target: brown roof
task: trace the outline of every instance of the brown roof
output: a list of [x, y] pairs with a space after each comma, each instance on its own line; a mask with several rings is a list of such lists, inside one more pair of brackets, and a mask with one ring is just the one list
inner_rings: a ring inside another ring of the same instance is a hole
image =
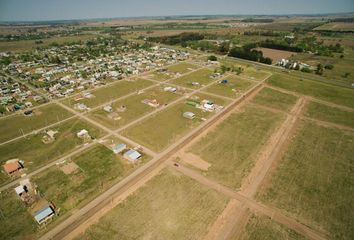
[[12, 162], [4, 164], [4, 169], [7, 173], [11, 173], [21, 168], [21, 164], [20, 166], [19, 162], [15, 161], [17, 162]]

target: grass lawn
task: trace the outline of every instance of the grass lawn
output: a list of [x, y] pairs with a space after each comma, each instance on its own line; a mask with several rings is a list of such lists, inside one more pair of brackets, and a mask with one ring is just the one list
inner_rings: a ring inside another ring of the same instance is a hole
[[270, 112], [256, 107], [249, 106], [242, 112], [233, 114], [217, 126], [215, 130], [209, 133], [203, 138], [189, 149], [189, 151], [199, 156], [204, 160], [211, 164], [208, 170], [204, 172], [205, 175], [214, 179], [221, 183], [234, 189], [238, 189], [244, 177], [247, 176], [254, 163], [257, 158], [257, 154], [268, 139], [279, 122], [284, 118], [283, 114]]
[[[200, 109], [196, 108], [193, 106], [187, 105], [185, 101], [181, 101], [181, 102], [158, 113], [142, 121], [123, 131], [123, 134], [144, 146], [156, 151], [161, 151], [163, 150], [186, 134], [191, 130], [199, 125], [203, 122], [202, 118], [206, 118], [214, 113], [208, 112], [204, 112]], [[198, 97], [196, 101], [200, 101], [206, 99], [215, 102], [215, 104], [224, 105], [225, 101], [214, 97], [203, 94], [193, 95]], [[183, 116], [183, 112], [192, 112], [197, 116], [193, 119], [188, 119]]]
[[1, 224], [0, 233], [1, 239], [12, 239], [16, 240], [29, 239], [35, 239], [35, 232], [37, 229], [37, 225], [32, 217], [23, 203], [12, 188], [7, 190], [0, 193], [0, 213], [1, 211], [0, 224]]
[[275, 74], [267, 80], [267, 83], [273, 86], [282, 88], [287, 90], [296, 92], [302, 94], [311, 96], [319, 99], [354, 108], [354, 91], [351, 89], [330, 85], [323, 83], [312, 81], [310, 80], [297, 78], [290, 75], [280, 74]]
[[[111, 117], [112, 113], [108, 113], [101, 109], [95, 111], [89, 114], [93, 119], [98, 121], [108, 127], [112, 129], [116, 129], [142, 116], [147, 113], [154, 111], [156, 108], [150, 106], [141, 102], [146, 99], [154, 100], [155, 99], [159, 102], [161, 106], [167, 104], [181, 96], [177, 93], [165, 92], [162, 87], [156, 87], [146, 91], [142, 94], [131, 96], [122, 100], [112, 103], [113, 112], [119, 115], [120, 119], [119, 120], [115, 120]], [[122, 112], [117, 112], [116, 109], [119, 109], [121, 106], [125, 106], [126, 111]]]
[[[102, 136], [104, 132], [92, 126], [92, 125], [77, 119], [73, 119], [56, 126], [50, 129], [58, 132], [55, 136], [56, 140], [51, 143], [45, 144], [42, 142], [42, 138], [45, 134], [43, 132], [29, 136], [13, 142], [0, 146], [0, 165], [2, 165], [8, 160], [14, 158], [18, 158], [25, 161], [25, 168], [32, 171], [49, 162], [75, 149], [79, 145], [84, 143], [84, 140], [77, 137], [76, 133], [82, 129], [88, 130], [91, 137], [96, 138]], [[12, 180], [4, 173], [0, 171], [0, 182], [1, 184], [7, 181]]]
[[245, 68], [243, 73], [241, 75], [249, 78], [253, 80], [259, 81], [263, 80], [271, 75], [271, 73], [267, 72], [257, 69], [250, 67], [246, 68]]
[[[207, 69], [201, 69], [199, 70], [194, 72], [183, 76], [178, 78], [171, 81], [171, 83], [179, 85], [183, 87], [198, 89], [204, 85], [206, 85], [217, 79], [210, 78], [213, 73], [211, 70]], [[197, 82], [200, 84], [195, 86], [193, 84], [192, 86], [192, 82]]]
[[221, 83], [217, 83], [207, 88], [206, 91], [212, 93], [227, 97], [233, 98], [237, 98], [238, 97], [244, 92], [250, 88], [255, 85], [255, 83], [251, 81], [245, 80], [234, 75], [224, 78], [228, 80], [228, 83], [226, 84]]
[[258, 193], [257, 198], [263, 202], [285, 210], [302, 222], [314, 228], [321, 229], [328, 232], [331, 239], [354, 239], [354, 231], [353, 224], [354, 214], [353, 210], [354, 206], [353, 196], [354, 188], [353, 160], [354, 134], [334, 128], [328, 128], [320, 126], [310, 122], [303, 121], [290, 146], [280, 162], [276, 170], [272, 175], [268, 184]]
[[354, 112], [345, 111], [340, 109], [315, 102], [310, 102], [308, 105], [306, 110], [304, 114], [308, 117], [330, 122], [345, 125], [354, 128]]
[[89, 99], [85, 98], [81, 100], [77, 101], [71, 98], [64, 100], [64, 103], [73, 107], [77, 103], [83, 103], [89, 107], [94, 107], [105, 103], [133, 92], [136, 92], [143, 88], [147, 87], [153, 84], [153, 82], [146, 80], [142, 79], [138, 79], [134, 81], [130, 81], [122, 80], [115, 84], [95, 90], [91, 91], [91, 92], [94, 97]]
[[94, 225], [89, 228], [85, 233], [76, 239], [154, 239], [159, 240], [172, 239], [201, 239], [206, 235], [208, 226], [214, 222], [225, 207], [228, 199], [224, 196], [203, 186], [187, 177], [167, 169], [150, 181], [143, 187], [109, 212]]
[[252, 215], [248, 221], [242, 234], [241, 237], [235, 235], [235, 239], [246, 240], [305, 240], [306, 238], [292, 230], [285, 227], [273, 221], [267, 217], [263, 216]]
[[0, 142], [4, 142], [6, 141], [22, 135], [21, 128], [24, 134], [25, 134], [37, 129], [45, 127], [47, 125], [54, 123], [72, 116], [72, 114], [66, 110], [59, 106], [55, 104], [49, 104], [42, 107], [35, 109], [32, 116], [26, 116], [23, 114], [19, 115], [15, 115], [0, 119]]
[[196, 65], [184, 62], [182, 62], [171, 66], [170, 66], [167, 68], [169, 72], [173, 73], [177, 73], [182, 74], [192, 71], [193, 69], [197, 69], [199, 67]]
[[[119, 181], [140, 164], [129, 164], [120, 154], [114, 154], [113, 151], [102, 145], [98, 145], [71, 160], [80, 168], [75, 172], [67, 175], [61, 169], [56, 166], [45, 172], [36, 176], [33, 180], [37, 185], [41, 193], [48, 201], [52, 201], [56, 206], [61, 208], [61, 215], [76, 207], [79, 207], [87, 203], [99, 194], [106, 190], [114, 183]], [[141, 163], [145, 162], [147, 157], [144, 156]]]
[[264, 88], [253, 98], [252, 102], [268, 107], [274, 108], [280, 110], [286, 111], [290, 111], [296, 102], [298, 98], [296, 96], [289, 94], [283, 93], [279, 91], [269, 88]]

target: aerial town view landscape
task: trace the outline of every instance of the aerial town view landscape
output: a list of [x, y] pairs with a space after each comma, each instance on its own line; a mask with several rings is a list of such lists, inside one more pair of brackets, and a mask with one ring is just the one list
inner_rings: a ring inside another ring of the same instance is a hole
[[249, 0], [196, 0], [96, 1], [0, 0], [0, 239], [31, 240], [91, 239], [146, 240], [204, 239], [209, 240], [354, 240], [354, 2], [350, 0], [311, 0], [305, 1]]

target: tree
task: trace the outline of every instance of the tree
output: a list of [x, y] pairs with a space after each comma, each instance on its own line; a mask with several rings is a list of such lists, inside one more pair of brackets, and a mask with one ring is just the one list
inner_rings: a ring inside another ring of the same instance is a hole
[[212, 55], [208, 57], [208, 60], [213, 61], [217, 61], [217, 57], [213, 55]]
[[323, 74], [324, 69], [322, 64], [319, 64], [317, 65], [316, 74], [321, 75]]

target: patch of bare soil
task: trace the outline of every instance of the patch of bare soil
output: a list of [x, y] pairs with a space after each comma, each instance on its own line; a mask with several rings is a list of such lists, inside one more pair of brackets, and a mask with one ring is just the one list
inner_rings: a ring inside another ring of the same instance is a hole
[[78, 165], [77, 165], [73, 162], [69, 162], [71, 163], [66, 164], [60, 168], [64, 173], [68, 175], [72, 173], [74, 173], [79, 169]]
[[192, 153], [184, 153], [186, 152], [182, 153], [179, 156], [183, 162], [184, 162], [191, 165], [204, 171], [207, 171], [211, 164], [204, 160], [200, 157], [199, 156]]

